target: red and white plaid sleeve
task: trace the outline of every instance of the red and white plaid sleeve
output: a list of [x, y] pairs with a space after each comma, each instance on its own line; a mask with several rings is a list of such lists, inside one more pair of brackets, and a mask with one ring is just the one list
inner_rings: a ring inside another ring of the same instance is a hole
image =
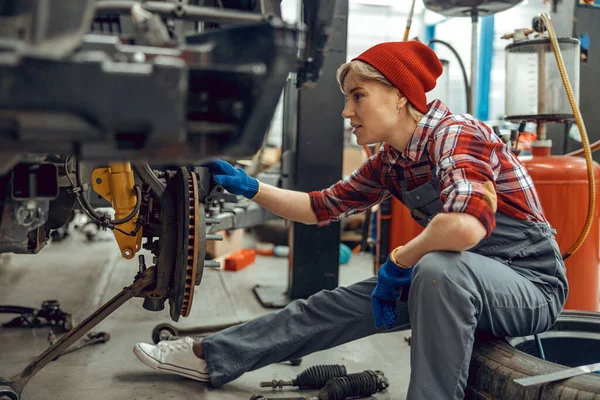
[[482, 125], [466, 120], [462, 122], [452, 121], [447, 127], [442, 122], [441, 129], [437, 130], [432, 141], [430, 153], [437, 167], [436, 172], [442, 187], [441, 198], [443, 205], [442, 212], [457, 212], [470, 214], [477, 218], [486, 229], [487, 233], [486, 237], [490, 235], [495, 226], [495, 213], [497, 209], [496, 178], [501, 166], [495, 151], [503, 144]]
[[381, 178], [381, 169], [383, 164], [382, 153], [380, 152], [371, 157], [346, 180], [341, 180], [327, 189], [317, 191], [309, 192], [311, 206], [318, 220], [317, 226], [323, 226], [327, 225], [333, 221], [337, 221], [341, 219], [365, 210], [374, 205], [382, 202], [391, 195], [384, 185]]

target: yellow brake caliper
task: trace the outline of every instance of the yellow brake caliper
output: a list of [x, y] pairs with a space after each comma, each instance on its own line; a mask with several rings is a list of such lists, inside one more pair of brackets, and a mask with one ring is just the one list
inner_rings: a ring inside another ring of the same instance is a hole
[[[97, 168], [92, 173], [93, 190], [105, 199], [111, 203], [115, 211], [115, 220], [119, 220], [128, 216], [135, 208], [137, 202], [142, 200], [136, 198], [134, 176], [129, 162], [118, 162], [114, 163], [109, 163], [109, 168]], [[137, 251], [141, 249], [142, 229], [141, 227], [134, 236], [125, 233], [135, 232], [139, 212], [130, 220], [122, 224], [117, 225], [114, 233], [123, 258], [129, 259], [133, 258]]]

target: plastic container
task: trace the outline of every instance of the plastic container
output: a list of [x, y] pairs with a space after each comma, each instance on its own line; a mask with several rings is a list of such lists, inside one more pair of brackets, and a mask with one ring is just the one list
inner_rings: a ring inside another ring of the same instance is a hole
[[[549, 121], [566, 121], [573, 120], [573, 113], [561, 79], [557, 63], [549, 39], [542, 38], [517, 42], [506, 46], [506, 86], [505, 101], [506, 119], [510, 120]], [[567, 72], [577, 103], [579, 103], [580, 59], [579, 40], [571, 38], [559, 38], [558, 41]]]
[[339, 253], [339, 261], [340, 265], [344, 265], [347, 264], [350, 260], [352, 256], [352, 250], [346, 245], [342, 243], [340, 244]]
[[242, 249], [226, 257], [225, 262], [225, 270], [232, 271], [238, 271], [245, 268], [255, 262], [256, 255], [256, 251], [253, 249]]

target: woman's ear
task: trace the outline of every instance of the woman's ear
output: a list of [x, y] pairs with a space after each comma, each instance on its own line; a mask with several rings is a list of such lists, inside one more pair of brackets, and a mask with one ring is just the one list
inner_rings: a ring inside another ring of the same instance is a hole
[[396, 101], [398, 108], [403, 108], [406, 104], [408, 101], [408, 100], [398, 89], [396, 92], [397, 97]]

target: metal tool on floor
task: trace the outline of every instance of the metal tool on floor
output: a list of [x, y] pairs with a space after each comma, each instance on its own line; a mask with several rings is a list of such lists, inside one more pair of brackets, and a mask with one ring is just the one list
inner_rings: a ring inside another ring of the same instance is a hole
[[45, 366], [82, 337], [90, 330], [131, 298], [138, 296], [147, 288], [152, 287], [156, 282], [156, 267], [152, 267], [143, 271], [134, 281], [130, 286], [126, 287], [119, 293], [103, 305], [78, 325], [70, 330], [51, 346], [30, 363], [19, 373], [7, 379], [0, 378], [0, 399], [19, 400], [21, 393], [28, 382], [35, 375]]
[[8, 305], [0, 305], [0, 314], [20, 314], [19, 316], [2, 325], [2, 327], [9, 328], [17, 327], [18, 328], [30, 328], [51, 327], [56, 331], [65, 332], [73, 328], [71, 314], [61, 310], [58, 300], [46, 300], [41, 304], [40, 308], [36, 308]]
[[61, 356], [71, 353], [85, 347], [96, 344], [105, 343], [109, 341], [111, 337], [108, 332], [89, 332], [86, 336], [81, 342], [71, 347], [66, 350], [60, 355], [55, 358], [56, 359]]
[[301, 389], [320, 389], [331, 379], [343, 376], [347, 374], [346, 366], [342, 365], [317, 365], [308, 368], [299, 374], [298, 374], [296, 378], [289, 381], [279, 380], [266, 381], [260, 383], [260, 387], [282, 388], [288, 386], [293, 386], [298, 387]]
[[600, 363], [596, 363], [562, 370], [550, 373], [534, 376], [524, 378], [514, 379], [514, 383], [525, 387], [562, 380], [577, 376], [600, 371]]
[[51, 329], [48, 333], [47, 340], [50, 346], [54, 345], [55, 342], [56, 344], [57, 339], [53, 331]]
[[381, 371], [375, 371], [367, 370], [363, 372], [350, 374], [328, 380], [324, 387], [314, 396], [303, 397], [271, 398], [259, 394], [252, 396], [250, 400], [343, 400], [353, 398], [368, 397], [389, 387], [389, 381]]

